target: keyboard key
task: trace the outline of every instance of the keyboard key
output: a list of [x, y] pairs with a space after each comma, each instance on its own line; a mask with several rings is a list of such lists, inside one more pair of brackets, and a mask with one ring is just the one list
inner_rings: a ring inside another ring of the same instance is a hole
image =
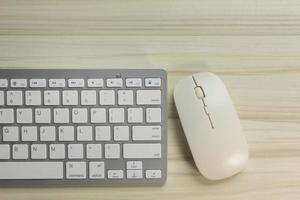
[[23, 126], [21, 130], [21, 135], [22, 133], [21, 137], [22, 141], [37, 141], [37, 127], [35, 126]]
[[146, 140], [144, 141], [153, 140], [161, 140], [161, 126], [133, 126], [132, 129], [132, 139], [137, 141], [141, 140], [140, 141]]
[[105, 177], [105, 173], [104, 162], [90, 162], [89, 165], [89, 178], [92, 179], [104, 179]]
[[11, 79], [10, 84], [11, 82], [11, 87], [14, 88], [23, 88], [27, 87], [27, 80], [25, 79]]
[[85, 108], [73, 108], [72, 111], [72, 122], [75, 123], [87, 123], [87, 109]]
[[139, 179], [143, 178], [143, 170], [127, 170], [127, 178], [130, 179]]
[[9, 124], [14, 123], [14, 110], [12, 109], [0, 109], [0, 124]]
[[35, 110], [35, 122], [38, 123], [51, 123], [51, 112], [49, 108], [38, 108], [36, 109]]
[[115, 103], [115, 91], [113, 90], [102, 90], [99, 92], [100, 98], [100, 105], [114, 105]]
[[0, 79], [0, 88], [7, 88], [8, 86], [8, 80], [6, 79]]
[[159, 78], [146, 78], [145, 81], [145, 87], [160, 87], [161, 85], [161, 79]]
[[100, 144], [87, 144], [86, 148], [87, 156], [88, 159], [101, 159], [102, 157], [102, 145]]
[[29, 161], [31, 162], [0, 162], [0, 179], [62, 179], [63, 177], [63, 162], [35, 162]]
[[91, 136], [93, 136], [92, 132], [93, 134], [92, 130], [92, 126], [78, 126], [77, 129], [77, 140], [80, 141], [92, 141], [93, 137]]
[[162, 177], [161, 170], [146, 170], [146, 178], [149, 179], [158, 179]]
[[0, 144], [0, 160], [7, 159], [11, 158], [10, 157], [10, 146], [7, 144]]
[[7, 91], [6, 96], [7, 94], [7, 101], [6, 99], [7, 105], [12, 106], [23, 105], [23, 92], [21, 91], [15, 91], [9, 90], [11, 91]]
[[137, 93], [137, 104], [140, 105], [157, 105], [161, 104], [161, 91], [159, 90], [138, 90]]
[[72, 126], [59, 126], [59, 141], [74, 141], [75, 137], [74, 139], [74, 127]]
[[99, 87], [103, 87], [103, 79], [88, 79], [88, 87], [93, 87], [91, 88]]
[[92, 108], [90, 112], [91, 112], [91, 123], [105, 123], [106, 121], [106, 109], [104, 108]]
[[108, 170], [108, 179], [123, 179], [124, 175], [123, 170]]
[[14, 141], [19, 141], [19, 127], [15, 126], [4, 126], [3, 129], [3, 141], [7, 142]]
[[62, 92], [63, 98], [63, 105], [78, 105], [78, 94], [77, 90], [65, 90]]
[[53, 108], [54, 122], [55, 123], [69, 123], [69, 109], [67, 108], [55, 108], [54, 110]]
[[0, 91], [0, 106], [3, 106], [5, 101], [4, 98], [4, 91]]
[[17, 123], [24, 123], [22, 124], [28, 123], [32, 123], [33, 119], [31, 118], [33, 118], [32, 113], [32, 109], [27, 108], [25, 109], [17, 109], [16, 111], [17, 119]]
[[66, 178], [69, 179], [86, 179], [86, 162], [67, 162], [66, 165]]
[[68, 86], [71, 88], [77, 88], [84, 87], [85, 83], [84, 85], [84, 79], [69, 79], [68, 82]]
[[56, 139], [56, 130], [55, 126], [41, 126], [40, 129], [40, 141], [55, 141]]
[[35, 88], [43, 88], [47, 86], [46, 81], [46, 79], [30, 79], [30, 87]]
[[111, 79], [107, 79], [106, 84], [107, 82], [107, 87], [116, 87], [118, 88], [123, 86], [123, 80], [120, 78], [109, 78]]
[[146, 121], [149, 123], [157, 123], [161, 122], [161, 108], [147, 108], [146, 111]]
[[81, 105], [96, 105], [96, 90], [84, 90], [82, 91], [81, 92]]
[[139, 78], [127, 78], [126, 81], [126, 87], [142, 87], [142, 80]]
[[105, 158], [110, 159], [119, 159], [120, 157], [120, 144], [105, 144]]
[[124, 121], [124, 108], [110, 108], [109, 111], [109, 121], [112, 123], [123, 123]]
[[117, 141], [128, 141], [129, 139], [129, 127], [127, 126], [115, 126], [114, 129], [114, 140]]
[[46, 144], [32, 144], [31, 147], [31, 158], [34, 159], [46, 159], [47, 157], [47, 148]]
[[49, 151], [50, 159], [64, 159], [65, 157], [65, 144], [50, 144], [49, 147]]
[[154, 144], [147, 143], [143, 144], [124, 144], [123, 147], [123, 154], [124, 158], [161, 158], [161, 144]]
[[118, 105], [133, 105], [133, 91], [131, 90], [119, 90], [118, 93]]
[[25, 104], [28, 105], [41, 105], [41, 91], [26, 91], [25, 94]]
[[47, 105], [59, 105], [60, 103], [60, 95], [59, 91], [55, 90], [47, 90], [45, 91], [44, 92], [44, 104]]
[[28, 145], [26, 144], [14, 144], [12, 147], [13, 151], [12, 149], [13, 159], [28, 159], [29, 155], [28, 157]]
[[96, 126], [95, 129], [95, 137], [96, 141], [110, 141], [111, 139], [111, 131], [110, 126]]
[[127, 118], [129, 123], [142, 123], [143, 121], [143, 109], [141, 108], [128, 108], [128, 114]]
[[71, 159], [82, 159], [83, 157], [83, 144], [69, 144], [68, 147], [68, 158]]
[[127, 169], [130, 170], [139, 170], [143, 169], [143, 166], [142, 161], [127, 161], [126, 166]]
[[65, 79], [50, 79], [49, 82], [49, 87], [52, 88], [61, 88], [65, 87]]

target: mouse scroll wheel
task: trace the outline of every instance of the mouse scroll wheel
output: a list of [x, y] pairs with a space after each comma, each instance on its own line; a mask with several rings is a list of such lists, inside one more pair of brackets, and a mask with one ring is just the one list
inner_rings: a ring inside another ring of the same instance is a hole
[[206, 96], [205, 95], [202, 88], [199, 86], [198, 86], [194, 88], [195, 92], [196, 95], [198, 99], [202, 99]]

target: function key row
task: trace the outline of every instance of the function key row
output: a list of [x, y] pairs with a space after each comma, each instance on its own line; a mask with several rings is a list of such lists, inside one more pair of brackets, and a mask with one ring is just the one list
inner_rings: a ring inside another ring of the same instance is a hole
[[[119, 88], [123, 87], [123, 79], [121, 78], [110, 78], [106, 79], [106, 86], [112, 88]], [[68, 79], [67, 82], [67, 86], [70, 88], [80, 88], [85, 87], [85, 79]], [[27, 80], [28, 79], [10, 79], [10, 87], [13, 88], [24, 88], [28, 87]], [[30, 79], [29, 82], [29, 87], [34, 88], [43, 88], [47, 87], [47, 83], [46, 79]], [[136, 88], [142, 87], [142, 79], [140, 78], [127, 78], [126, 77], [125, 82], [126, 87], [138, 87]], [[49, 79], [49, 87], [52, 88], [62, 88], [66, 87], [66, 80], [64, 79]], [[87, 87], [93, 88], [100, 87], [98, 88], [104, 87], [104, 80], [102, 79], [92, 78], [94, 79], [87, 79]], [[160, 87], [161, 85], [161, 79], [159, 78], [145, 78], [144, 83], [145, 87]], [[0, 79], [0, 88], [4, 88], [9, 87], [9, 83], [8, 79]]]

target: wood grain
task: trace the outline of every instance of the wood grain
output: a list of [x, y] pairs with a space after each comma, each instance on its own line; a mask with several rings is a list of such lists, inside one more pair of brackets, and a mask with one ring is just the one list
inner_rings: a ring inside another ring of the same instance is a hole
[[[236, 200], [241, 199], [292, 199], [300, 199], [300, 42], [300, 3], [292, 0], [231, 0], [225, 1], [209, 0], [155, 0], [151, 1], [143, 0], [102, 1], [90, 0], [84, 1], [76, 0], [30, 1], [0, 0], [0, 68], [154, 68], [161, 67], [168, 71], [169, 108], [169, 156], [168, 160], [169, 168], [168, 180], [163, 187], [148, 187], [144, 186], [134, 187], [125, 186], [111, 187], [46, 187], [32, 188], [28, 187], [0, 188], [0, 200], [40, 199], [204, 199]], [[196, 170], [176, 112], [172, 96], [173, 89], [177, 81], [186, 76], [200, 71], [208, 71], [216, 73], [224, 80], [239, 114], [249, 144], [250, 156], [249, 165], [244, 172], [230, 179], [218, 182], [207, 182]]]

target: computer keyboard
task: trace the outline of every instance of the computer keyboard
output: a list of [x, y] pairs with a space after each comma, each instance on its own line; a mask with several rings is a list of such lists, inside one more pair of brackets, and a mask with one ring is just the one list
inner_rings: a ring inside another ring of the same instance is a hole
[[167, 174], [167, 79], [165, 71], [158, 69], [130, 69], [84, 70], [74, 69], [56, 70], [22, 69], [12, 70], [0, 69], [0, 184], [41, 184], [86, 184], [90, 183], [99, 184], [155, 183], [159, 184], [165, 182]]

